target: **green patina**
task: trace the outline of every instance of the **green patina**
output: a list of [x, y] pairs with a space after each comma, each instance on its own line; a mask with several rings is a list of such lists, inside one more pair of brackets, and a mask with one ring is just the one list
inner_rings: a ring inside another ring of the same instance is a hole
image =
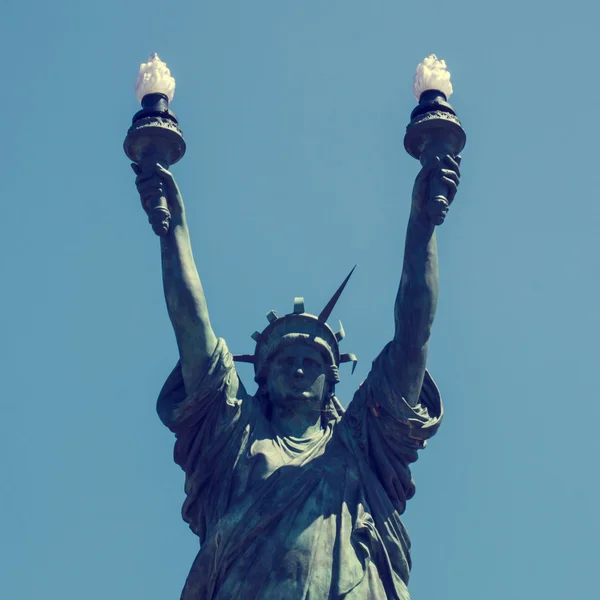
[[[183, 516], [201, 543], [181, 596], [183, 600], [268, 599], [409, 599], [407, 587], [410, 570], [410, 541], [400, 518], [415, 490], [409, 466], [439, 426], [443, 411], [438, 389], [426, 369], [427, 349], [438, 297], [438, 274], [435, 224], [442, 223], [458, 187], [460, 159], [439, 153], [428, 158], [416, 180], [407, 231], [402, 275], [395, 305], [395, 334], [373, 363], [371, 371], [344, 411], [335, 394], [338, 364], [354, 356], [341, 354], [337, 345], [344, 333], [334, 334], [321, 318], [307, 314], [298, 298], [294, 312], [279, 318], [270, 312], [267, 330], [254, 336], [258, 351], [242, 359], [255, 363], [258, 392], [249, 396], [238, 376], [233, 357], [211, 327], [205, 298], [192, 253], [182, 197], [171, 173], [161, 166], [134, 168], [141, 199], [165, 197], [171, 213], [170, 229], [160, 239], [166, 303], [178, 344], [180, 360], [162, 389], [158, 402], [159, 418], [176, 434], [175, 459], [186, 475]], [[440, 188], [444, 190], [443, 215], [439, 209]]]

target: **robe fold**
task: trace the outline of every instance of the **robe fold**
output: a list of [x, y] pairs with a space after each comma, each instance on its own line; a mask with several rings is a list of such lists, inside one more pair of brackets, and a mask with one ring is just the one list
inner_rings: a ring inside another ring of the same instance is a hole
[[176, 366], [161, 391], [157, 408], [160, 418], [176, 435], [174, 458], [186, 474], [183, 517], [200, 540], [200, 548], [181, 595], [181, 600], [339, 600], [409, 600], [407, 586], [410, 569], [410, 541], [400, 517], [415, 490], [410, 470], [420, 448], [438, 429], [443, 413], [439, 391], [427, 371], [417, 405], [411, 408], [398, 391], [393, 343], [388, 344], [374, 362], [368, 377], [360, 386], [345, 412], [335, 398], [324, 428], [308, 438], [281, 437], [272, 429], [265, 401], [249, 395], [243, 387], [224, 341], [220, 340], [197, 390], [186, 396], [180, 365]]

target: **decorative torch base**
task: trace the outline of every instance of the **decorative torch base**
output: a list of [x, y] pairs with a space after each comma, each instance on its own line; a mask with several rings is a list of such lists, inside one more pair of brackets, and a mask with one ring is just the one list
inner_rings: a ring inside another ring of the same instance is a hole
[[[132, 125], [127, 134], [124, 144], [124, 150], [129, 159], [139, 165], [142, 171], [154, 172], [157, 162], [167, 169], [182, 158], [186, 150], [186, 145], [175, 116], [168, 108], [167, 98], [162, 94], [147, 94], [142, 101], [143, 109], [134, 116]], [[155, 233], [160, 236], [168, 233], [171, 217], [166, 198], [162, 192], [149, 200], [146, 208], [149, 220]]]
[[186, 145], [181, 131], [176, 122], [170, 119], [156, 116], [152, 116], [139, 119], [134, 122], [129, 130], [124, 143], [124, 150], [126, 154], [133, 162], [142, 163], [146, 157], [160, 157], [159, 161], [167, 168], [179, 161], [185, 153]]
[[436, 149], [452, 156], [457, 156], [465, 146], [466, 140], [466, 135], [458, 118], [454, 115], [444, 111], [435, 110], [418, 116], [411, 121], [407, 127], [404, 142], [405, 149], [411, 156], [423, 162], [424, 158], [429, 154], [428, 150]]

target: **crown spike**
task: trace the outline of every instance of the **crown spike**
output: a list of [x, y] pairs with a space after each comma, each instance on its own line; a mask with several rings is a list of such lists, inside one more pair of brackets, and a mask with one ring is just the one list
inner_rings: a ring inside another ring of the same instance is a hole
[[255, 356], [253, 355], [233, 355], [233, 360], [237, 362], [241, 362], [253, 364], [255, 363]]
[[294, 306], [293, 313], [296, 314], [301, 314], [305, 312], [304, 299], [303, 297], [295, 297], [294, 300]]
[[339, 321], [339, 325], [340, 327], [339, 331], [335, 334], [336, 340], [339, 342], [344, 338], [346, 334], [341, 321]]
[[251, 335], [251, 337], [254, 341], [258, 343], [261, 339], [262, 338], [262, 334], [260, 332], [256, 331]]
[[271, 323], [277, 319], [277, 316], [275, 311], [273, 310], [271, 310], [266, 316], [269, 322], [270, 323]]
[[340, 286], [333, 296], [319, 315], [318, 318], [321, 321], [326, 322], [334, 308], [342, 293], [345, 287], [353, 273], [357, 265], [355, 265]]
[[354, 374], [355, 369], [358, 361], [357, 357], [352, 353], [348, 353], [346, 354], [342, 354], [340, 357], [340, 363], [352, 362], [353, 364], [351, 373]]

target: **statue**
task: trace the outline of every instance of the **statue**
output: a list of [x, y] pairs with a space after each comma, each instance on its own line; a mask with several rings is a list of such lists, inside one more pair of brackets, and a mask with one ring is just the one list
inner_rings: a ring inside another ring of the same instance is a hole
[[[212, 329], [203, 290], [193, 257], [182, 197], [172, 174], [158, 163], [154, 168], [132, 164], [144, 208], [152, 198], [165, 197], [171, 215], [170, 230], [160, 238], [164, 289], [169, 316], [175, 332], [180, 359], [160, 393], [157, 410], [162, 421], [175, 435], [175, 461], [186, 473], [183, 517], [202, 545], [183, 588], [181, 600], [301, 600], [360, 600], [409, 599], [410, 541], [400, 517], [415, 490], [409, 467], [427, 440], [437, 432], [443, 413], [439, 392], [426, 367], [428, 343], [437, 303], [438, 275], [435, 227], [443, 222], [458, 187], [460, 157], [440, 152], [427, 157], [415, 182], [406, 239], [403, 269], [395, 305], [395, 334], [374, 361], [370, 372], [344, 411], [335, 394], [339, 363], [355, 357], [341, 354], [338, 345], [344, 331], [336, 334], [324, 323], [344, 284], [318, 318], [305, 312], [302, 299], [296, 298], [293, 312], [280, 318], [269, 312], [269, 326], [256, 336], [256, 354], [240, 358], [254, 363], [258, 392], [250, 397], [236, 373], [233, 356]], [[431, 194], [444, 188], [445, 196]]]

